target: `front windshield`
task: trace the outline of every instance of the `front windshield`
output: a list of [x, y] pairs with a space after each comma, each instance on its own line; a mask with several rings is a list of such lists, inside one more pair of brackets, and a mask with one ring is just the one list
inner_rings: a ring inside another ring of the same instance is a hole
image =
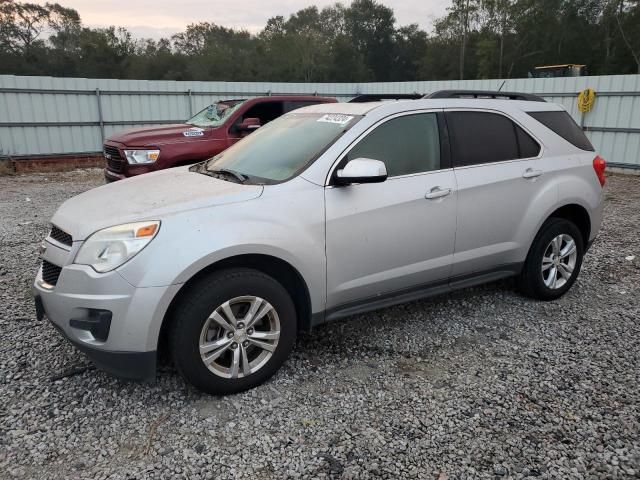
[[230, 170], [251, 178], [257, 178], [269, 183], [284, 181], [294, 176], [316, 158], [344, 132], [355, 124], [361, 117], [339, 114], [305, 113], [290, 113], [279, 118], [258, 129], [252, 134], [217, 156], [207, 162], [206, 169], [211, 172], [218, 170]]
[[220, 101], [211, 105], [210, 105], [185, 122], [198, 127], [216, 127], [221, 126], [234, 111], [237, 110], [244, 100], [229, 100], [225, 101]]

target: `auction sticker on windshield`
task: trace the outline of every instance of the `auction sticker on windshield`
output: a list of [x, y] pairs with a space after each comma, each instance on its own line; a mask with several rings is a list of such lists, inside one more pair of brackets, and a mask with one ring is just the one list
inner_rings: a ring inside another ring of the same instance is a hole
[[192, 128], [183, 132], [184, 137], [190, 137], [203, 136], [204, 134], [204, 130], [200, 128]]
[[325, 114], [316, 121], [320, 122], [331, 123], [345, 125], [351, 121], [355, 117], [341, 114]]

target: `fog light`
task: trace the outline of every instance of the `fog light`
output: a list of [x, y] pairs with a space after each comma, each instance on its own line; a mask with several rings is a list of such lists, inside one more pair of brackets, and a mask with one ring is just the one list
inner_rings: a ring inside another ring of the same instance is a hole
[[93, 309], [88, 309], [88, 314], [87, 318], [79, 319], [71, 319], [69, 323], [71, 327], [82, 330], [88, 331], [97, 341], [105, 342], [109, 335], [112, 312], [107, 310]]

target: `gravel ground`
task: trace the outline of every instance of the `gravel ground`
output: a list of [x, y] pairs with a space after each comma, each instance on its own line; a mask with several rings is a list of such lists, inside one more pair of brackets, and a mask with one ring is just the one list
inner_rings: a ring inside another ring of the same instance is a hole
[[563, 299], [550, 303], [533, 302], [515, 293], [510, 282], [500, 282], [434, 299], [383, 310], [322, 327], [300, 340], [290, 360], [269, 383], [243, 394], [222, 398], [206, 396], [186, 386], [170, 367], [162, 367], [155, 385], [126, 383], [89, 368], [86, 358], [67, 344], [46, 322], [37, 322], [29, 289], [37, 267], [37, 251], [54, 210], [64, 199], [102, 183], [97, 170], [62, 174], [0, 177], [0, 478], [256, 478], [422, 478], [438, 480], [466, 478], [640, 478], [640, 177], [610, 176], [608, 184], [605, 226], [586, 260], [579, 281]]

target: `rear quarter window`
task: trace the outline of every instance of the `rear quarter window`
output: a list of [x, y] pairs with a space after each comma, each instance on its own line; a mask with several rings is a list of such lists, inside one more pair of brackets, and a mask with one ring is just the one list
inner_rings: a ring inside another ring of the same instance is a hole
[[587, 151], [594, 151], [594, 148], [582, 130], [573, 119], [566, 111], [541, 111], [539, 112], [526, 112], [532, 117], [557, 134], [578, 148]]
[[519, 148], [519, 158], [533, 158], [538, 156], [540, 152], [541, 148], [539, 144], [527, 133], [523, 129], [517, 125], [514, 125], [518, 142]]

